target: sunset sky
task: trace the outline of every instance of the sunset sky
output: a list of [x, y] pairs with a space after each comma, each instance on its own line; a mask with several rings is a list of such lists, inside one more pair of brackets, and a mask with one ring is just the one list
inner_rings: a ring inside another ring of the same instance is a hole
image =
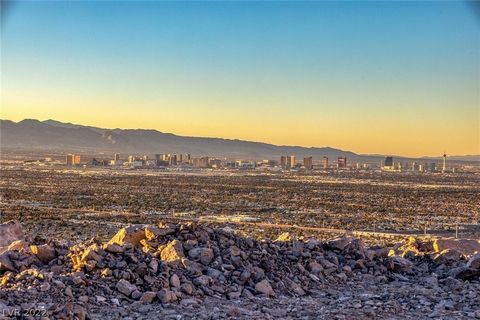
[[112, 128], [150, 128], [182, 135], [236, 138], [284, 145], [329, 146], [359, 153], [376, 153], [412, 156], [450, 154], [480, 154], [480, 20], [471, 3], [454, 2], [111, 2], [17, 2], [2, 13], [1, 54], [1, 118], [17, 121], [25, 118], [48, 119]]

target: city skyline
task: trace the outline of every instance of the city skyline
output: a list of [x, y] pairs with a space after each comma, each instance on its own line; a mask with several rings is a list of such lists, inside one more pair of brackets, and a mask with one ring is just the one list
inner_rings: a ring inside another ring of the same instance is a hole
[[17, 121], [27, 118], [56, 120], [100, 127], [153, 129], [185, 136], [214, 137], [264, 142], [279, 145], [328, 146], [363, 154], [389, 154], [407, 156], [441, 155], [445, 150], [452, 155], [480, 154], [479, 82], [480, 29], [469, 5], [461, 2], [421, 3], [152, 3], [49, 3], [19, 2], [12, 7], [2, 27], [2, 98], [1, 118]]

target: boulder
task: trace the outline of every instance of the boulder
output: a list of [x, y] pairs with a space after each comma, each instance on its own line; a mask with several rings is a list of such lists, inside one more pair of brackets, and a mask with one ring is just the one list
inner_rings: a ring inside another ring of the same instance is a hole
[[441, 264], [451, 264], [460, 261], [462, 258], [462, 253], [454, 249], [445, 249], [434, 257], [433, 260], [436, 264], [440, 265]]
[[282, 233], [273, 241], [278, 242], [288, 242], [297, 237], [293, 236], [289, 232], [285, 232], [283, 233]]
[[126, 296], [130, 296], [130, 295], [133, 291], [137, 290], [137, 287], [128, 281], [124, 279], [122, 279], [117, 282], [116, 288], [118, 291]]
[[155, 292], [151, 291], [148, 291], [143, 293], [140, 299], [140, 302], [144, 304], [151, 304], [156, 296], [157, 294]]
[[274, 296], [275, 294], [275, 292], [271, 286], [268, 280], [265, 279], [261, 281], [257, 283], [256, 282], [255, 289], [256, 291], [262, 294], [264, 294], [270, 296]]
[[160, 256], [161, 260], [171, 264], [179, 264], [185, 256], [183, 250], [182, 243], [175, 239], [171, 241], [170, 241], [165, 248], [161, 251]]
[[47, 244], [42, 244], [44, 245], [34, 245], [30, 246], [30, 248], [33, 254], [35, 254], [42, 263], [47, 264], [52, 260], [56, 258], [56, 254], [55, 249], [51, 246]]
[[207, 286], [213, 283], [213, 279], [209, 276], [205, 275], [201, 275], [193, 280], [193, 283], [197, 286]]
[[156, 239], [156, 238], [165, 236], [171, 234], [175, 232], [175, 230], [165, 226], [163, 228], [159, 228], [154, 226], [148, 226], [146, 227], [145, 228], [145, 235], [147, 240], [151, 241]]
[[30, 252], [30, 250], [29, 246], [27, 242], [23, 240], [16, 240], [9, 244], [8, 246], [0, 247], [0, 254], [5, 253], [3, 252], [15, 250], [17, 251], [24, 250]]
[[161, 303], [168, 303], [173, 302], [177, 300], [177, 298], [174, 292], [168, 289], [164, 289], [161, 289], [156, 295], [158, 299]]
[[453, 249], [457, 251], [466, 256], [471, 256], [477, 253], [480, 253], [480, 240], [466, 239], [441, 238], [443, 239], [435, 239], [433, 242], [433, 251], [439, 253], [447, 249]]
[[334, 250], [338, 250], [343, 251], [347, 246], [351, 244], [354, 239], [355, 238], [351, 237], [344, 236], [342, 237], [338, 237], [328, 241], [326, 243], [327, 248]]
[[201, 248], [198, 247], [191, 249], [188, 254], [190, 258], [191, 258], [196, 261], [200, 261], [202, 264], [207, 265], [212, 261], [214, 257], [213, 250], [209, 248]]
[[179, 277], [175, 274], [174, 274], [170, 277], [170, 281], [169, 281], [171, 286], [175, 288], [180, 288], [180, 281]]
[[473, 269], [480, 270], [480, 253], [476, 254], [469, 259], [466, 265], [467, 268]]
[[23, 230], [20, 223], [16, 220], [12, 220], [5, 223], [1, 224], [0, 225], [0, 247], [8, 246], [9, 245], [13, 242], [19, 240], [23, 240], [25, 239], [24, 235]]
[[318, 274], [324, 269], [321, 264], [315, 261], [311, 261], [306, 268], [314, 274]]
[[103, 245], [103, 249], [108, 252], [113, 253], [122, 253], [124, 252], [124, 248], [121, 246], [115, 243], [107, 243]]
[[11, 271], [16, 271], [16, 269], [9, 257], [8, 252], [4, 252], [6, 253], [0, 254], [0, 272]]
[[462, 280], [467, 280], [478, 277], [480, 276], [480, 269], [476, 269], [465, 267], [459, 267], [453, 269], [449, 271], [448, 275]]
[[135, 246], [140, 246], [140, 241], [146, 238], [145, 231], [145, 230], [135, 226], [131, 226], [124, 228], [120, 229], [117, 233], [108, 243], [109, 244], [117, 244], [121, 246], [125, 244], [131, 244]]
[[407, 259], [400, 256], [395, 255], [388, 258], [387, 267], [389, 269], [393, 271], [399, 272], [408, 271], [413, 267], [413, 263]]
[[390, 251], [389, 249], [389, 255], [398, 255], [404, 257], [408, 255], [420, 255], [422, 254], [420, 250], [419, 249], [419, 242], [420, 240], [414, 237], [410, 236], [404, 242], [400, 243], [396, 243]]
[[471, 257], [465, 266], [458, 268], [456, 268], [450, 271], [450, 275], [456, 278], [463, 279], [461, 280], [466, 280], [480, 276], [480, 253]]

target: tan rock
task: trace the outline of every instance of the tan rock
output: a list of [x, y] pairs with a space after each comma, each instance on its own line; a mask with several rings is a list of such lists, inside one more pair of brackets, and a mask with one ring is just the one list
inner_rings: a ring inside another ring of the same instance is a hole
[[17, 240], [9, 244], [8, 246], [0, 247], [0, 254], [1, 254], [7, 251], [16, 250], [18, 251], [23, 250], [30, 252], [30, 250], [29, 246], [27, 242], [23, 240]]
[[82, 255], [81, 260], [85, 261], [92, 260], [99, 262], [102, 261], [103, 257], [98, 254], [93, 248], [88, 248], [87, 251], [86, 249]]
[[275, 240], [275, 242], [286, 242], [290, 241], [295, 238], [296, 238], [293, 234], [293, 236], [288, 232], [283, 232], [285, 233], [281, 233]]
[[112, 273], [111, 269], [107, 268], [103, 268], [105, 269], [102, 269], [101, 274], [102, 277], [109, 277], [113, 274]]
[[117, 244], [121, 246], [128, 243], [133, 245], [136, 246], [140, 246], [140, 242], [141, 240], [146, 238], [145, 231], [144, 229], [139, 228], [135, 226], [128, 226], [130, 227], [120, 229], [117, 233], [108, 243], [109, 244]]
[[162, 228], [160, 228], [153, 226], [147, 226], [146, 228], [145, 226], [145, 231], [146, 239], [150, 241], [156, 239], [156, 238], [165, 236], [171, 234], [175, 232], [175, 230], [170, 228], [167, 226], [162, 226]]
[[175, 239], [171, 241], [167, 244], [167, 245], [161, 252], [160, 256], [161, 260], [167, 262], [171, 264], [179, 264], [181, 263], [181, 259], [185, 257], [184, 255], [183, 248], [181, 242]]

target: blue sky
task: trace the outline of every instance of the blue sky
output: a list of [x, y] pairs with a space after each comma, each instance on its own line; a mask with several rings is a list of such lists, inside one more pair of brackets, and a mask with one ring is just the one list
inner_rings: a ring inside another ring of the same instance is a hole
[[25, 118], [55, 119], [108, 127], [131, 127], [152, 128], [186, 135], [227, 137], [287, 144], [339, 147], [359, 152], [392, 152], [409, 155], [440, 154], [446, 149], [456, 153], [479, 153], [480, 22], [472, 10], [472, 5], [461, 2], [19, 2], [11, 7], [2, 25], [2, 118], [17, 120]]

